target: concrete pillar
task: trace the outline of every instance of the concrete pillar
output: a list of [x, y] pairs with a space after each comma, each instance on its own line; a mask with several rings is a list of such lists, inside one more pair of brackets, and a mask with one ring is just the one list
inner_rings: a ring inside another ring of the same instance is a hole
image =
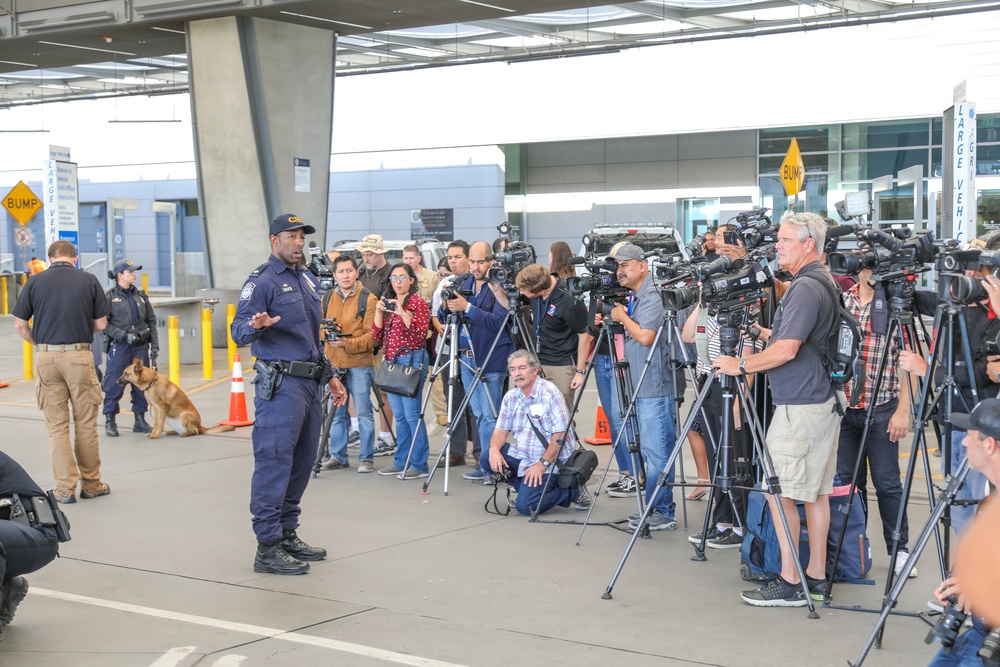
[[[292, 212], [317, 229], [316, 244], [324, 246], [328, 200], [336, 36], [332, 31], [249, 17], [222, 17], [188, 23], [188, 47], [200, 199], [207, 232], [209, 287], [238, 288], [252, 269], [265, 261], [269, 251], [268, 220], [281, 213]], [[308, 160], [308, 184], [303, 182], [301, 160]]]

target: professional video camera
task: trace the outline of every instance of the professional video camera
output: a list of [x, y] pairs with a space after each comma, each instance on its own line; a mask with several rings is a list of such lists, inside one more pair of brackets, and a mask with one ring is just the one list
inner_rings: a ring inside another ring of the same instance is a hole
[[[704, 245], [706, 238], [706, 234], [698, 234], [685, 246], [685, 250], [689, 256], [691, 265], [705, 262], [707, 259], [704, 254]], [[679, 253], [669, 253], [670, 256], [674, 255]]]
[[867, 247], [844, 252], [828, 253], [827, 258], [831, 272], [840, 275], [856, 275], [860, 270], [868, 269], [872, 271], [874, 279], [882, 281], [889, 281], [902, 279], [911, 280], [915, 274], [930, 270], [926, 265], [932, 263], [938, 254], [938, 247], [935, 243], [931, 231], [912, 236], [911, 230], [907, 227], [895, 228], [886, 231], [867, 228], [857, 225], [854, 230], [859, 240], [866, 243]]
[[692, 267], [699, 277], [696, 282], [680, 287], [665, 289], [661, 292], [664, 307], [670, 310], [681, 310], [698, 302], [702, 303], [712, 310], [717, 310], [734, 306], [741, 306], [747, 302], [759, 298], [760, 292], [774, 284], [774, 278], [769, 265], [773, 254], [770, 248], [763, 248], [736, 260], [724, 255], [713, 262]]
[[777, 241], [778, 230], [768, 215], [770, 208], [762, 207], [739, 213], [736, 217], [737, 234], [744, 247], [748, 252], [761, 247], [773, 246]]
[[505, 222], [496, 227], [505, 242], [503, 249], [493, 254], [494, 265], [489, 269], [488, 280], [494, 283], [500, 283], [506, 292], [509, 301], [515, 301], [520, 299], [520, 295], [514, 284], [517, 274], [528, 265], [536, 261], [536, 252], [531, 244], [521, 241], [511, 241], [510, 236], [511, 229], [509, 223]]
[[308, 269], [319, 279], [320, 285], [320, 292], [324, 293], [333, 289], [335, 285], [334, 270], [334, 265], [327, 255], [317, 245], [314, 241], [310, 241], [308, 245], [309, 255]]
[[340, 338], [348, 338], [353, 336], [348, 333], [342, 333], [341, 327], [337, 322], [336, 318], [326, 318], [321, 320], [321, 326], [327, 342], [332, 342]]
[[965, 271], [976, 270], [982, 266], [994, 268], [995, 273], [1000, 264], [1000, 250], [981, 251], [977, 250], [958, 250], [956, 242], [950, 240], [945, 244], [941, 244], [935, 267], [939, 272], [938, 279], [938, 300], [960, 305], [969, 305], [988, 298], [980, 276], [966, 276]]
[[656, 285], [662, 288], [675, 286], [679, 284], [685, 284], [696, 278], [692, 268], [696, 265], [703, 265], [708, 260], [703, 256], [686, 261], [680, 253], [672, 253], [660, 248], [652, 262], [653, 281]]

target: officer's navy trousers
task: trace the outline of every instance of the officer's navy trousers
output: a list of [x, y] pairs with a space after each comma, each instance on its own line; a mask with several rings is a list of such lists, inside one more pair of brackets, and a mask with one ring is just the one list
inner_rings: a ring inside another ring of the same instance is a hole
[[258, 542], [265, 543], [280, 541], [284, 530], [294, 530], [299, 526], [300, 502], [309, 480], [317, 449], [322, 417], [321, 388], [317, 381], [285, 375], [269, 402], [255, 396], [255, 421], [252, 432], [255, 466], [252, 478], [250, 508], [253, 518], [253, 528]]

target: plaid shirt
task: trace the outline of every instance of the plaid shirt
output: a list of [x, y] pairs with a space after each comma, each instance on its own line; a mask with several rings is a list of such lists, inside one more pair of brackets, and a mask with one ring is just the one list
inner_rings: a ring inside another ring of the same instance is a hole
[[[508, 451], [509, 456], [524, 461], [517, 476], [523, 476], [525, 469], [539, 461], [551, 441], [553, 434], [566, 431], [569, 421], [568, 412], [560, 390], [550, 381], [538, 377], [535, 381], [529, 396], [525, 396], [520, 388], [513, 388], [504, 396], [497, 418], [496, 427], [511, 432], [515, 438]], [[558, 462], [564, 462], [574, 450], [571, 438], [566, 438], [558, 457]], [[529, 413], [531, 420], [546, 439], [546, 444], [542, 443], [529, 422]], [[555, 472], [556, 466], [551, 466], [550, 471]]]
[[[874, 299], [863, 306], [858, 297], [859, 285], [855, 285], [844, 294], [844, 304], [846, 309], [859, 320], [864, 336], [861, 346], [860, 357], [864, 364], [864, 377], [862, 381], [862, 395], [855, 406], [850, 395], [851, 382], [846, 389], [851, 408], [864, 409], [871, 403], [874, 391], [874, 383], [877, 376], [879, 359], [884, 352], [886, 345], [890, 343], [884, 335], [872, 333], [871, 316], [871, 309]], [[883, 374], [882, 382], [875, 397], [875, 405], [881, 405], [899, 397], [900, 384], [897, 371], [899, 354], [898, 336], [891, 339], [890, 356]]]

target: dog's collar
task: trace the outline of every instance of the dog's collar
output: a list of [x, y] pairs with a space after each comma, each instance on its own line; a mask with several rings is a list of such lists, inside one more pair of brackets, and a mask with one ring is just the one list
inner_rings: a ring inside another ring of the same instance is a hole
[[136, 386], [138, 389], [139, 387], [142, 392], [146, 392], [155, 382], [156, 378], [155, 374], [153, 378], [151, 381], [150, 381], [146, 388], [142, 388], [137, 385]]

